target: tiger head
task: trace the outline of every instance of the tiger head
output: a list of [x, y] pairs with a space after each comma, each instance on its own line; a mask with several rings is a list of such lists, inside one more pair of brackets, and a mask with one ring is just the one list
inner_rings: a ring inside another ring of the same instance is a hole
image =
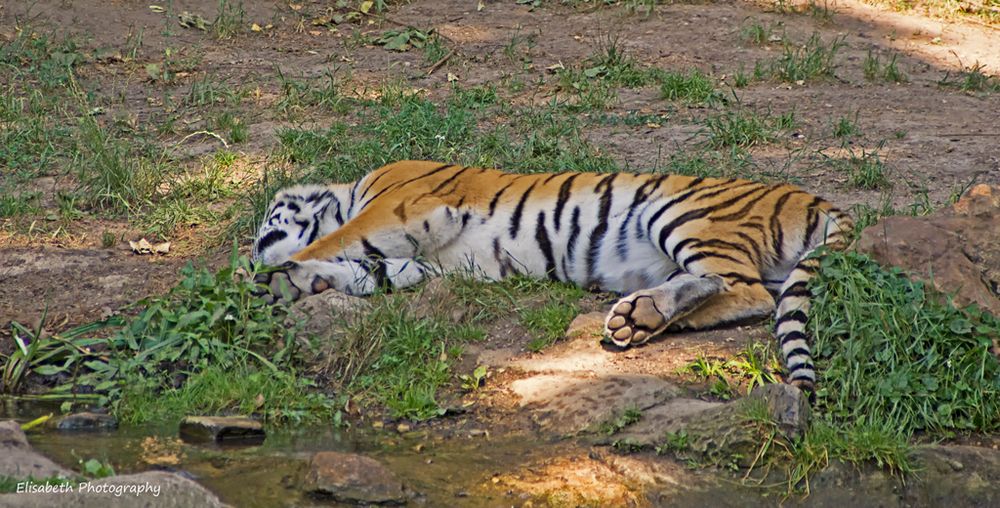
[[291, 256], [317, 239], [335, 230], [347, 220], [350, 200], [350, 185], [321, 186], [317, 185], [299, 185], [284, 189], [277, 194], [271, 203], [256, 236], [252, 254], [253, 260], [269, 265], [276, 265], [287, 261]]

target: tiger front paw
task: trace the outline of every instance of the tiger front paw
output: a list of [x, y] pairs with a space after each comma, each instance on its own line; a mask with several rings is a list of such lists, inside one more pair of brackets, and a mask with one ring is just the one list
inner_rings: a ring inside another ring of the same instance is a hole
[[636, 294], [620, 300], [615, 304], [607, 316], [605, 322], [605, 336], [610, 338], [616, 346], [623, 347], [645, 343], [652, 336], [661, 331], [666, 323], [662, 313], [658, 309], [652, 295]]

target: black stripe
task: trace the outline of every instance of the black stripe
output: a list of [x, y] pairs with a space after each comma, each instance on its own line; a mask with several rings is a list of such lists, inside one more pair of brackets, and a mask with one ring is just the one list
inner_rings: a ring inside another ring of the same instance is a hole
[[581, 229], [579, 224], [580, 214], [580, 210], [579, 206], [575, 206], [571, 215], [570, 234], [567, 243], [567, 256], [570, 260], [571, 266], [575, 264], [574, 256]]
[[811, 364], [811, 354], [809, 350], [803, 347], [799, 347], [794, 349], [785, 356], [786, 359], [789, 359], [795, 356], [806, 356], [806, 361], [800, 364], [798, 368], [804, 367]]
[[309, 227], [313, 223], [310, 221], [306, 221], [294, 219], [293, 222], [301, 228], [303, 228], [299, 231], [298, 238], [302, 239]]
[[430, 193], [435, 194], [443, 189], [447, 185], [452, 182], [465, 172], [469, 170], [469, 167], [464, 167], [457, 171], [451, 176], [446, 179], [436, 186]]
[[372, 179], [358, 198], [360, 200], [364, 198], [375, 184], [384, 176], [390, 172], [388, 171], [383, 171]]
[[452, 166], [451, 164], [444, 164], [433, 169], [426, 173], [408, 180], [390, 185], [380, 191], [366, 202], [365, 206], [370, 203], [389, 190], [401, 188], [415, 181], [428, 177]]
[[512, 181], [500, 189], [493, 197], [490, 202], [489, 207], [489, 216], [491, 217], [494, 215], [496, 207], [501, 196], [514, 182]]
[[376, 285], [380, 287], [386, 287], [391, 288], [392, 284], [389, 278], [384, 253], [369, 242], [366, 238], [362, 238], [361, 241], [365, 258], [367, 263], [374, 264], [374, 273], [366, 266], [366, 262], [361, 264], [375, 279]]
[[[647, 224], [646, 232], [647, 236], [651, 236], [652, 227], [659, 218], [670, 208], [677, 204], [685, 201], [695, 193], [724, 186], [734, 181], [728, 180], [722, 183], [696, 189], [689, 190], [678, 196], [672, 198], [656, 212], [651, 217]], [[714, 205], [710, 207], [697, 209], [689, 211], [688, 213], [705, 211], [698, 217], [702, 217], [712, 211], [723, 208], [726, 201], [721, 204]], [[743, 197], [742, 195], [734, 199], [739, 199]]]
[[749, 276], [734, 272], [718, 273], [717, 275], [721, 277], [743, 284], [748, 285], [754, 285], [761, 284], [761, 280], [755, 277]]
[[770, 231], [772, 239], [772, 248], [777, 260], [781, 260], [785, 259], [783, 251], [784, 235], [783, 230], [780, 223], [781, 219], [780, 215], [783, 208], [793, 193], [789, 193], [780, 197], [776, 203], [770, 219]]
[[797, 281], [784, 290], [779, 297], [779, 302], [787, 297], [807, 297], [812, 296], [808, 290], [806, 281]]
[[712, 217], [713, 221], [723, 222], [730, 221], [737, 219], [743, 219], [752, 207], [754, 206], [762, 200], [769, 194], [778, 190], [781, 187], [769, 187], [762, 194], [753, 198], [740, 209], [734, 212], [724, 215], [725, 216]]
[[738, 264], [743, 264], [744, 261], [735, 258], [727, 254], [709, 251], [699, 251], [687, 257], [682, 261], [678, 261], [678, 264], [688, 271], [688, 265], [693, 262], [699, 261], [710, 257], [724, 259], [731, 261]]
[[578, 173], [574, 173], [561, 184], [556, 205], [554, 212], [554, 226], [557, 233], [560, 229], [562, 212], [565, 205], [570, 196], [572, 183], [580, 174]]
[[539, 211], [536, 227], [535, 238], [545, 259], [546, 265], [546, 276], [553, 280], [557, 280], [556, 271], [556, 266], [552, 246], [545, 224], [545, 211]]
[[697, 239], [693, 238], [687, 238], [677, 243], [670, 253], [670, 257], [676, 262], [679, 255], [683, 248], [689, 245], [698, 241]]
[[537, 180], [522, 194], [511, 218], [509, 228], [509, 232], [511, 239], [516, 238], [519, 230], [524, 207], [529, 196], [537, 184]]
[[632, 202], [629, 206], [627, 215], [621, 224], [618, 232], [617, 251], [620, 260], [624, 261], [627, 256], [627, 244], [628, 236], [627, 232], [628, 226], [634, 215], [638, 206], [647, 201], [652, 194], [651, 190], [647, 191], [647, 189], [654, 189], [670, 175], [663, 175], [653, 178], [649, 178], [637, 189]]
[[542, 183], [543, 186], [547, 184], [552, 180], [564, 174], [564, 173], [560, 172], [559, 173], [555, 173], [551, 174], [544, 179]]
[[809, 216], [809, 220], [805, 234], [803, 238], [802, 252], [804, 252], [811, 247], [811, 239], [819, 224], [820, 212], [817, 207], [823, 200], [818, 197], [814, 197], [814, 198], [807, 208]]
[[272, 246], [275, 243], [287, 238], [287, 232], [280, 229], [276, 229], [270, 231], [258, 240], [256, 250], [258, 254]]
[[796, 309], [796, 310], [786, 313], [782, 315], [776, 320], [775, 326], [776, 330], [778, 326], [787, 322], [792, 321], [798, 322], [804, 324], [808, 322], [808, 317], [803, 311]]
[[743, 239], [745, 243], [749, 245], [752, 250], [752, 255], [748, 251], [748, 255], [751, 255], [752, 261], [756, 264], [761, 264], [762, 258], [762, 253], [760, 249], [760, 246], [755, 239], [744, 233], [740, 232], [735, 232], [735, 235]]
[[587, 287], [597, 280], [594, 279], [595, 267], [601, 242], [606, 234], [609, 227], [608, 220], [610, 213], [613, 195], [613, 182], [619, 173], [614, 173], [602, 179], [595, 188], [595, 193], [600, 192], [603, 185], [604, 190], [599, 202], [598, 223], [592, 231], [590, 235], [590, 244], [587, 255]]
[[789, 342], [796, 340], [800, 340], [807, 341], [807, 336], [803, 332], [799, 331], [793, 331], [780, 337], [780, 346], [783, 346]]
[[[753, 190], [755, 191], [765, 187], [764, 185], [755, 182], [734, 180], [727, 183], [733, 184], [730, 186], [726, 186], [698, 196], [694, 200], [699, 201], [711, 198], [728, 192], [742, 187], [751, 186], [759, 187]], [[703, 191], [706, 189], [700, 189]]]

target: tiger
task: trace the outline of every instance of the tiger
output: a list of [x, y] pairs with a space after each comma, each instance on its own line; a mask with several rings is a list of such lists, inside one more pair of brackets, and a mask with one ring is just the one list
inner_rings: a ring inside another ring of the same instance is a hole
[[432, 276], [459, 271], [481, 280], [494, 281], [517, 275], [568, 282], [586, 289], [620, 294], [604, 318], [604, 338], [620, 348], [638, 345], [667, 332], [715, 328], [775, 316], [774, 330], [783, 362], [785, 382], [813, 396], [817, 379], [805, 327], [810, 304], [808, 282], [818, 271], [817, 248], [844, 250], [854, 225], [850, 216], [823, 199], [790, 184], [766, 184], [747, 180], [650, 173], [607, 173], [559, 172], [526, 174], [428, 161], [402, 161], [388, 164], [351, 183], [293, 186], [278, 192], [267, 209], [252, 248], [252, 260], [272, 268], [255, 274], [256, 292], [269, 303], [288, 302], [331, 289], [358, 296], [415, 285]]

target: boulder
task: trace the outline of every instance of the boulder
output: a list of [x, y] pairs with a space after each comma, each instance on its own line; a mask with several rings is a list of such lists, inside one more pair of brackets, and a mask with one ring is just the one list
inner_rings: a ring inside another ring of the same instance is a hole
[[857, 250], [870, 256], [884, 266], [899, 266], [913, 276], [928, 281], [938, 290], [947, 294], [954, 294], [954, 303], [959, 306], [975, 303], [995, 315], [1000, 315], [1000, 186], [978, 185], [971, 189], [953, 206], [925, 217], [892, 216], [884, 218], [878, 223], [864, 230], [858, 243]]
[[72, 508], [121, 508], [139, 506], [150, 508], [174, 508], [189, 507], [220, 508], [226, 506], [214, 494], [195, 482], [172, 473], [156, 471], [137, 474], [118, 476], [97, 480], [74, 481], [66, 485], [61, 492], [48, 492], [10, 493], [0, 495], [0, 508], [9, 507], [29, 508], [58, 506]]
[[117, 428], [118, 422], [113, 416], [106, 414], [87, 412], [83, 412], [65, 415], [49, 421], [47, 425], [57, 430], [64, 431], [81, 431], [108, 430]]
[[73, 478], [77, 476], [75, 473], [58, 465], [49, 459], [35, 452], [28, 443], [27, 439], [19, 424], [12, 420], [0, 422], [0, 475], [15, 478], [49, 478], [54, 477]]
[[327, 291], [306, 297], [296, 302], [290, 307], [285, 321], [287, 326], [299, 326], [297, 336], [304, 339], [318, 338], [327, 339], [333, 338], [343, 325], [345, 317], [349, 317], [358, 313], [367, 311], [370, 305], [365, 299], [333, 290]]
[[408, 500], [402, 484], [394, 474], [377, 461], [371, 458], [355, 454], [325, 451], [314, 454], [309, 464], [303, 487], [306, 492], [315, 497], [332, 499], [344, 503], [369, 504], [403, 504]]
[[263, 441], [266, 435], [261, 422], [243, 417], [206, 416], [187, 416], [181, 422], [179, 432], [181, 438], [189, 442], [259, 442]]

